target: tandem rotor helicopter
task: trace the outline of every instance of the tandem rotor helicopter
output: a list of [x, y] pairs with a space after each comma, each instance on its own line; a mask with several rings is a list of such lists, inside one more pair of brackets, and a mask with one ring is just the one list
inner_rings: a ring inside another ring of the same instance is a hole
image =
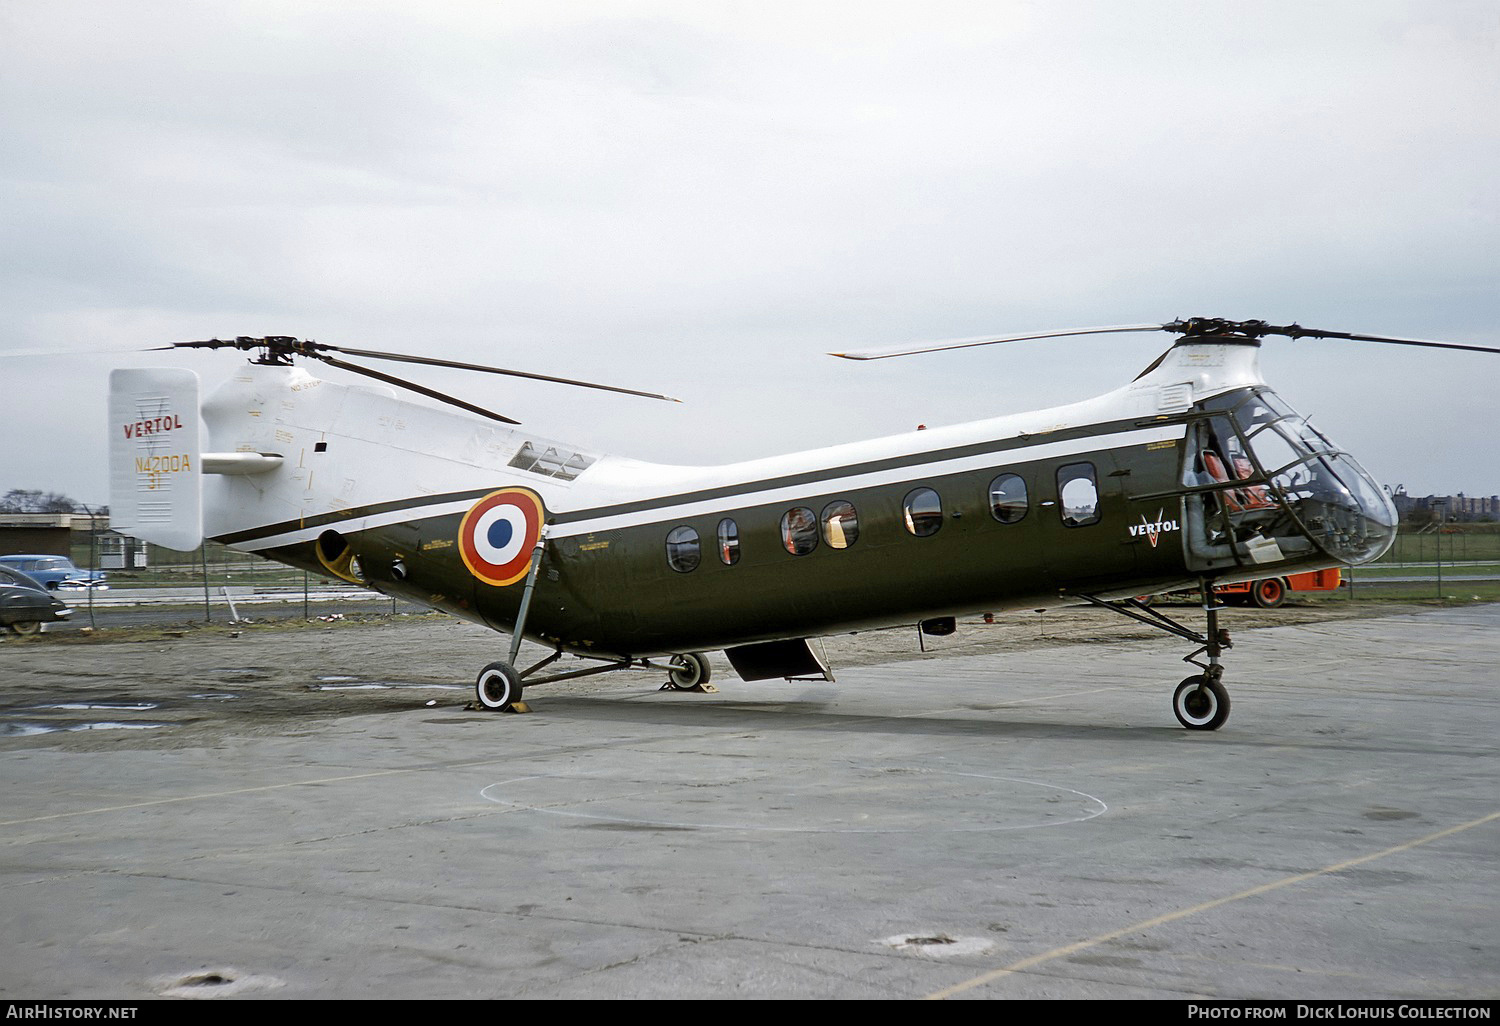
[[[722, 649], [742, 679], [832, 678], [818, 637], [915, 623], [930, 634], [950, 633], [960, 614], [1090, 604], [1143, 622], [1197, 646], [1185, 659], [1200, 670], [1175, 686], [1172, 711], [1189, 730], [1217, 730], [1230, 713], [1222, 657], [1231, 644], [1212, 591], [1221, 584], [1371, 562], [1395, 537], [1396, 513], [1384, 492], [1357, 462], [1287, 406], [1259, 375], [1258, 350], [1265, 336], [1328, 338], [1499, 353], [1484, 347], [1197, 317], [1164, 323], [1077, 329], [833, 355], [861, 361], [995, 343], [1101, 333], [1163, 331], [1179, 337], [1147, 370], [1120, 389], [1071, 405], [721, 466], [668, 466], [590, 451], [535, 435], [503, 415], [344, 358], [357, 357], [504, 374], [666, 399], [650, 393], [446, 360], [341, 347], [280, 336], [178, 342], [164, 349], [237, 349], [256, 356], [200, 405], [197, 374], [183, 369], [115, 370], [111, 376], [111, 518], [117, 530], [173, 549], [195, 549], [204, 538], [447, 612], [512, 635], [507, 659], [483, 666], [475, 681], [478, 706], [513, 709], [528, 687], [630, 667], [661, 666], [675, 689], [702, 690], [710, 676], [704, 652]], [[459, 414], [318, 378], [293, 361], [316, 360], [458, 407]], [[1137, 595], [1196, 588], [1207, 618], [1201, 633], [1144, 604]], [[524, 671], [515, 666], [523, 636], [554, 650]], [[565, 652], [599, 662], [582, 670], [545, 673]]]

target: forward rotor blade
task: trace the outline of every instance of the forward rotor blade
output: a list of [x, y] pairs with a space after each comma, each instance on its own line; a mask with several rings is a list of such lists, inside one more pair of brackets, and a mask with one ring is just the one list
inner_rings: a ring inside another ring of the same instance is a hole
[[466, 402], [446, 394], [406, 380], [319, 353], [305, 354], [310, 355], [330, 365], [372, 378], [402, 388], [421, 394], [456, 407], [502, 423], [517, 425], [518, 421]]
[[1458, 343], [1367, 335], [1302, 328], [1298, 325], [1291, 325], [1284, 329], [1272, 329], [1272, 333], [1285, 334], [1293, 338], [1308, 337], [1324, 339], [1340, 339], [1381, 343], [1488, 353], [1500, 355], [1500, 349]]
[[348, 348], [329, 345], [313, 344], [317, 349], [362, 357], [519, 377], [529, 379], [577, 386], [674, 402], [682, 402], [674, 397], [614, 386], [534, 373], [429, 357]]
[[1079, 335], [1173, 330], [1172, 325], [1158, 324], [1095, 327], [996, 337], [951, 340], [914, 346], [830, 353], [830, 355], [853, 360], [869, 360], [911, 355], [1009, 342]]
[[1273, 326], [1261, 321], [1231, 321], [1208, 318], [1194, 318], [1186, 321], [1179, 320], [1164, 324], [1150, 324], [1081, 328], [1042, 333], [954, 340], [911, 346], [833, 353], [829, 355], [856, 360], [868, 360], [927, 353], [1016, 341], [1096, 334], [1159, 331], [1208, 336], [1231, 335], [1258, 339], [1266, 335], [1279, 335], [1294, 338], [1338, 339], [1499, 354], [1500, 349], [1458, 343], [1368, 335], [1303, 328], [1299, 325]]

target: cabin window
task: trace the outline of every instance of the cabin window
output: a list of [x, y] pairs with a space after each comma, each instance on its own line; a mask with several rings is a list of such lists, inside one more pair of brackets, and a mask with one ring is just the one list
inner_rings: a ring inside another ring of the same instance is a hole
[[907, 530], [914, 535], [920, 537], [930, 536], [936, 533], [942, 525], [941, 501], [937, 493], [931, 488], [917, 488], [906, 495], [903, 504], [904, 522]]
[[735, 520], [731, 518], [725, 518], [719, 522], [717, 531], [719, 558], [724, 565], [734, 565], [740, 559], [740, 545], [738, 528]]
[[997, 476], [990, 484], [989, 493], [990, 508], [994, 518], [1001, 523], [1008, 524], [1015, 523], [1023, 519], [1028, 511], [1028, 497], [1026, 485], [1023, 479], [1017, 475], [1008, 473]]
[[794, 507], [786, 512], [781, 519], [781, 535], [784, 547], [790, 554], [798, 556], [810, 553], [815, 549], [818, 541], [818, 521], [812, 510], [805, 507]]
[[843, 549], [853, 545], [859, 535], [858, 517], [854, 507], [849, 501], [839, 500], [826, 505], [822, 512], [822, 532], [824, 541], [832, 548]]
[[1099, 520], [1099, 497], [1096, 472], [1093, 463], [1066, 464], [1057, 470], [1057, 482], [1063, 524], [1070, 527], [1083, 526], [1095, 523]]
[[670, 531], [666, 539], [666, 553], [669, 566], [675, 571], [682, 573], [689, 573], [697, 568], [701, 558], [700, 539], [697, 531], [690, 526], [679, 526]]

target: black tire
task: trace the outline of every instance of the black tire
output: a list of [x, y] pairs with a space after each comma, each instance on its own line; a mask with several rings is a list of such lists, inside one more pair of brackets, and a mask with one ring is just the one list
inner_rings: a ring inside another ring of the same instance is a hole
[[523, 686], [519, 673], [508, 662], [498, 661], [485, 665], [476, 678], [476, 700], [481, 707], [493, 711], [506, 711], [522, 699]]
[[16, 634], [22, 636], [33, 636], [41, 633], [42, 627], [42, 621], [21, 621], [10, 624], [10, 630]]
[[1263, 609], [1272, 609], [1277, 608], [1283, 604], [1286, 598], [1287, 588], [1285, 582], [1278, 578], [1270, 578], [1255, 582], [1252, 587], [1252, 597], [1255, 604]]
[[674, 688], [681, 690], [690, 690], [707, 684], [711, 678], [711, 668], [706, 658], [700, 653], [686, 653], [673, 656], [670, 662], [669, 679]]
[[1227, 720], [1230, 710], [1230, 699], [1226, 688], [1218, 681], [1208, 681], [1202, 674], [1185, 678], [1176, 688], [1173, 699], [1173, 710], [1181, 725], [1190, 730], [1216, 730]]

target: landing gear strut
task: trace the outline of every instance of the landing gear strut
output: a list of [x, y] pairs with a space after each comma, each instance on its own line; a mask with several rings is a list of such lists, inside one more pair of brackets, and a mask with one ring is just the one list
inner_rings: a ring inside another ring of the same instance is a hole
[[[550, 655], [525, 670], [518, 671], [515, 664], [519, 655], [533, 592], [544, 552], [548, 531], [544, 526], [533, 550], [530, 568], [524, 585], [507, 660], [489, 663], [479, 673], [475, 686], [476, 702], [469, 708], [511, 712], [530, 712], [522, 698], [523, 688], [623, 669], [660, 667], [648, 659], [593, 657], [603, 659], [605, 665], [536, 677], [538, 672], [562, 657], [563, 651], [561, 645]], [[697, 652], [673, 656], [668, 668], [669, 682], [666, 686], [676, 690], [706, 692], [715, 690], [709, 685], [710, 667], [705, 657]]]
[[523, 674], [516, 671], [515, 665], [522, 642], [524, 628], [541, 562], [544, 554], [548, 530], [545, 524], [540, 531], [533, 549], [514, 628], [508, 659], [487, 664], [476, 678], [476, 699], [478, 707], [495, 711], [523, 712], [530, 711], [521, 700], [523, 688], [522, 679], [552, 659], [547, 660]]
[[[1206, 619], [1205, 633], [1200, 634], [1168, 617], [1156, 608], [1150, 608], [1138, 598], [1119, 602], [1108, 602], [1088, 595], [1080, 596], [1096, 606], [1109, 609], [1153, 627], [1194, 642], [1201, 646], [1183, 659], [1205, 671], [1184, 679], [1175, 689], [1172, 705], [1177, 719], [1185, 728], [1193, 730], [1216, 730], [1226, 722], [1230, 711], [1229, 695], [1222, 681], [1224, 669], [1220, 659], [1223, 652], [1233, 646], [1227, 631], [1218, 626], [1218, 613], [1224, 607], [1218, 603], [1210, 583], [1202, 581], [1199, 588]], [[1199, 655], [1206, 655], [1207, 662], [1198, 661]]]
[[563, 654], [560, 646], [550, 655], [523, 671], [518, 671], [510, 662], [498, 661], [486, 665], [476, 680], [476, 704], [470, 707], [494, 711], [525, 712], [530, 711], [521, 699], [524, 688], [620, 670], [633, 669], [667, 669], [668, 681], [662, 689], [708, 693], [717, 691], [709, 682], [710, 664], [702, 654], [692, 653], [676, 656], [665, 666], [649, 659], [590, 657], [604, 659], [605, 665], [536, 677], [537, 672], [561, 658]]

